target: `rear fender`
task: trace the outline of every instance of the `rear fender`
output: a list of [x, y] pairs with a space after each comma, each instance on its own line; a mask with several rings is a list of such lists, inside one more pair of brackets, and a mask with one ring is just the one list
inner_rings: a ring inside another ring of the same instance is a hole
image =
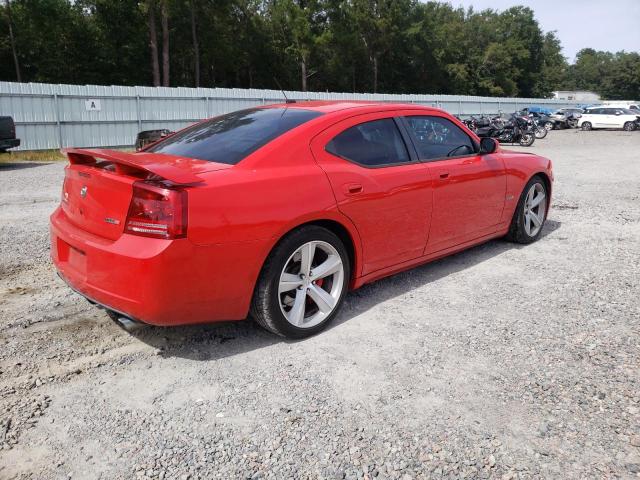
[[307, 224], [319, 223], [328, 221], [334, 222], [344, 228], [350, 237], [353, 248], [354, 256], [353, 261], [352, 284], [355, 279], [361, 276], [362, 270], [362, 241], [356, 227], [350, 219], [344, 215], [336, 208], [335, 210], [329, 210], [301, 216], [284, 225], [277, 237], [274, 238], [268, 253], [273, 249], [282, 238], [292, 231]]

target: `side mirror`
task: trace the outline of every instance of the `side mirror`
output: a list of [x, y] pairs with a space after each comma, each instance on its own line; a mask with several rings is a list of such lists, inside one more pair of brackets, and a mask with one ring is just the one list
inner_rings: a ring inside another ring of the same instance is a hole
[[480, 154], [488, 154], [493, 153], [497, 150], [498, 146], [498, 141], [493, 138], [487, 137], [482, 137], [480, 143]]
[[622, 112], [618, 111], [616, 111], [615, 115], [617, 116], [621, 115]]

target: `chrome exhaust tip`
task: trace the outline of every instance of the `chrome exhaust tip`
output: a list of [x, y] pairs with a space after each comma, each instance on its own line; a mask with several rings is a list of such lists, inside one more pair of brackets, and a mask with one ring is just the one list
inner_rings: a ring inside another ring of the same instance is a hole
[[134, 320], [126, 316], [114, 311], [106, 309], [106, 314], [121, 328], [128, 332], [134, 332], [144, 328], [145, 324]]
[[144, 328], [143, 324], [135, 321], [127, 317], [122, 316], [118, 316], [114, 319], [117, 324], [127, 332], [134, 332]]

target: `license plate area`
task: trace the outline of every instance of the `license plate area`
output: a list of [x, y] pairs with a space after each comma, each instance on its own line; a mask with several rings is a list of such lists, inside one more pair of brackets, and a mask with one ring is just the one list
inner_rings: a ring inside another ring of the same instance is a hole
[[72, 246], [58, 237], [58, 258], [60, 262], [66, 264], [67, 268], [71, 269], [82, 277], [86, 277], [87, 265], [87, 258], [85, 252]]

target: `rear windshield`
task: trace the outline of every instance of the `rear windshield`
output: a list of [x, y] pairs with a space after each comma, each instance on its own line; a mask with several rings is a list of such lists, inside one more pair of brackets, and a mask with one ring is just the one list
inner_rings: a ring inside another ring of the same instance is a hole
[[323, 114], [312, 110], [284, 108], [267, 108], [242, 110], [223, 115], [195, 125], [177, 133], [147, 149], [147, 152], [162, 153], [228, 164], [236, 164], [250, 154], [279, 136], [300, 125]]

